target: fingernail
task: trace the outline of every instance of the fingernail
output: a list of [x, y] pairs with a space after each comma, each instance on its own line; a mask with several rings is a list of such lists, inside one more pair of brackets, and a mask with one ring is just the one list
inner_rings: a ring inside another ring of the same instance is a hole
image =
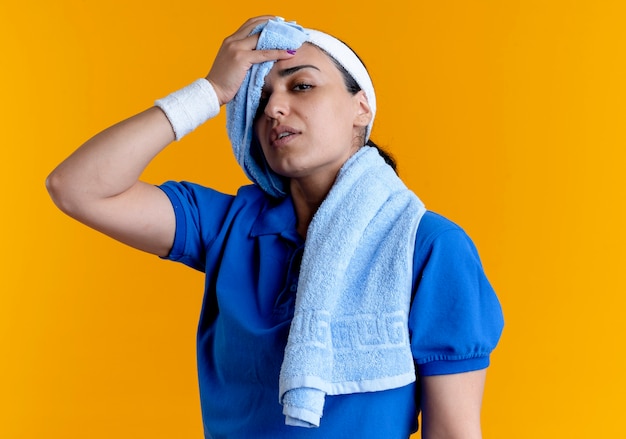
[[289, 49], [291, 50], [286, 50], [288, 54], [293, 55], [297, 54], [296, 53], [296, 50], [293, 50]]

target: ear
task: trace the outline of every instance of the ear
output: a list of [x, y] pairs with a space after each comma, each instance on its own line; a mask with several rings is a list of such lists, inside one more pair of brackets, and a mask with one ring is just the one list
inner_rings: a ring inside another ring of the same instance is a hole
[[354, 127], [366, 127], [370, 122], [372, 118], [372, 113], [365, 92], [361, 90], [356, 94], [353, 97], [355, 107], [354, 122]]

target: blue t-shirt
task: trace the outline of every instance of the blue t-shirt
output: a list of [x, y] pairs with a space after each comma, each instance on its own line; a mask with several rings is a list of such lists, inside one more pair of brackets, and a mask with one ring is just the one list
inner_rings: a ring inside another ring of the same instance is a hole
[[[168, 258], [204, 272], [206, 276], [205, 293], [198, 329], [197, 350], [201, 407], [206, 437], [215, 439], [346, 438], [369, 438], [404, 439], [417, 430], [419, 403], [416, 383], [396, 389], [367, 393], [327, 396], [319, 429], [287, 426], [278, 399], [278, 379], [294, 307], [298, 276], [304, 241], [296, 231], [296, 217], [290, 197], [277, 201], [268, 197], [255, 186], [243, 186], [234, 197], [195, 184], [167, 182], [161, 188], [171, 200], [176, 216], [175, 240]], [[419, 376], [458, 373], [485, 368], [501, 334], [503, 323], [500, 304], [483, 271], [476, 249], [467, 235], [455, 224], [435, 213], [427, 212], [421, 220], [416, 238], [413, 299], [409, 320], [412, 350]]]

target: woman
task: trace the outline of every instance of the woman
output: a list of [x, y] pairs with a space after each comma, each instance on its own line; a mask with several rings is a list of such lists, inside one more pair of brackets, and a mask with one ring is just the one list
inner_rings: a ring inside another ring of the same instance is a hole
[[[198, 369], [205, 434], [211, 438], [381, 438], [406, 438], [417, 429], [417, 413], [422, 412], [422, 438], [480, 438], [480, 410], [488, 358], [500, 335], [502, 320], [499, 304], [484, 274], [474, 246], [460, 228], [432, 212], [426, 212], [418, 199], [399, 182], [368, 142], [375, 111], [375, 94], [364, 66], [349, 49], [333, 37], [265, 16], [250, 19], [224, 42], [207, 77], [163, 99], [149, 109], [94, 136], [57, 167], [46, 180], [52, 198], [63, 211], [87, 225], [135, 248], [183, 263], [206, 273], [206, 288], [198, 335]], [[162, 149], [215, 115], [223, 105], [228, 105], [228, 129], [237, 157], [255, 185], [241, 188], [235, 197], [189, 183], [168, 182], [158, 187], [138, 180], [143, 170]], [[384, 196], [362, 229], [355, 229], [371, 203], [375, 206], [379, 174], [388, 179], [380, 186], [399, 188]], [[372, 186], [350, 186], [357, 167], [369, 160], [375, 168], [364, 168], [357, 177]], [[284, 48], [270, 36], [270, 28], [288, 40]], [[385, 248], [392, 244], [410, 250], [406, 255]], [[325, 296], [316, 289], [334, 281]], [[408, 284], [403, 284], [404, 263], [409, 270]], [[353, 311], [367, 317], [350, 321]], [[259, 72], [259, 66], [268, 66], [269, 72]], [[260, 76], [262, 87], [253, 84]]]

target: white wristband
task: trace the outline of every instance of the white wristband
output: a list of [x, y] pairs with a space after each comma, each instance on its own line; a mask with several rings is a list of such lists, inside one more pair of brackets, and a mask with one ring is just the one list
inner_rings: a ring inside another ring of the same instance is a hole
[[175, 134], [176, 140], [179, 140], [209, 119], [219, 114], [220, 108], [219, 100], [211, 83], [205, 79], [198, 79], [191, 84], [161, 99], [155, 101], [155, 105], [160, 108], [166, 115], [172, 127]]

